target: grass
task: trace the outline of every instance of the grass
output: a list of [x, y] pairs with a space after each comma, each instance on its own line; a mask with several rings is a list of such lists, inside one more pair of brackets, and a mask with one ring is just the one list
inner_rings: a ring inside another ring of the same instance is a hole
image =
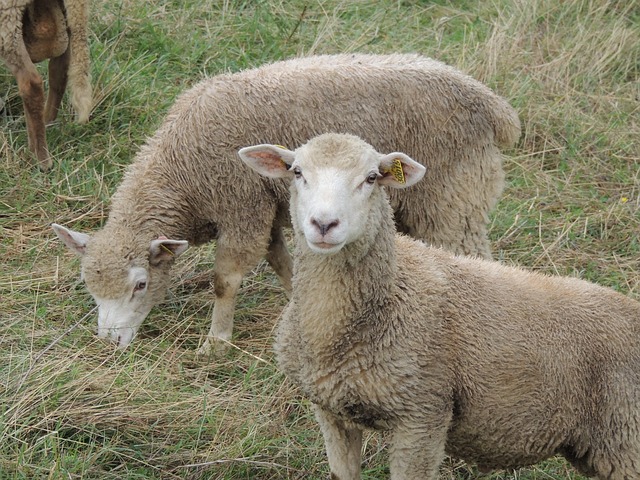
[[[46, 175], [31, 168], [21, 103], [14, 80], [5, 68], [0, 66], [0, 91], [5, 104], [0, 124], [0, 478], [291, 479], [326, 478], [328, 470], [321, 437], [306, 400], [278, 373], [271, 351], [272, 331], [286, 299], [271, 270], [261, 264], [244, 282], [236, 316], [235, 350], [227, 357], [210, 363], [192, 354], [208, 326], [213, 297], [208, 288], [215, 246], [190, 250], [179, 263], [168, 299], [151, 313], [132, 348], [119, 352], [95, 339], [93, 303], [78, 278], [78, 262], [56, 240], [48, 225], [54, 221], [87, 230], [98, 229], [108, 215], [109, 199], [141, 143], [156, 129], [177, 94], [207, 75], [233, 71], [300, 54], [365, 51], [370, 52], [414, 51], [446, 61], [490, 85], [517, 109], [523, 123], [522, 139], [505, 160], [508, 183], [490, 224], [496, 259], [536, 270], [586, 278], [640, 299], [640, 113], [640, 3], [591, 0], [400, 1], [278, 0], [203, 2], [194, 0], [146, 2], [140, 0], [94, 1], [91, 8], [91, 52], [96, 104], [89, 125], [75, 125], [68, 103], [46, 135], [57, 166]], [[563, 460], [553, 459], [529, 468], [492, 474], [491, 479], [580, 479]], [[367, 435], [363, 478], [374, 479], [388, 477], [386, 437]], [[454, 460], [442, 467], [442, 479], [474, 478], [477, 472]]]

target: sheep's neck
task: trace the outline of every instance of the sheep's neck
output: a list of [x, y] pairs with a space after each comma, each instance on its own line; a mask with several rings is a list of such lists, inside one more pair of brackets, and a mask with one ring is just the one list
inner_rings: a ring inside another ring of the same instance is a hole
[[190, 238], [185, 238], [191, 229], [187, 222], [182, 221], [186, 216], [163, 215], [163, 212], [149, 210], [143, 212], [139, 211], [127, 217], [126, 213], [111, 211], [105, 230], [112, 230], [116, 235], [124, 229], [135, 233], [136, 238], [140, 241], [148, 242], [161, 236], [177, 240], [190, 240]]
[[179, 191], [164, 184], [168, 183], [165, 174], [157, 171], [148, 171], [147, 164], [135, 165], [136, 172], [127, 175], [112, 199], [111, 211], [105, 229], [113, 228], [115, 232], [119, 232], [122, 228], [135, 232], [137, 237], [142, 241], [146, 242], [156, 238], [161, 235], [171, 239], [192, 241], [191, 234], [193, 227], [193, 210], [189, 212], [189, 204]]
[[295, 264], [293, 301], [298, 305], [301, 317], [293, 320], [299, 322], [301, 333], [312, 353], [319, 356], [325, 355], [332, 351], [332, 346], [346, 337], [353, 337], [361, 328], [377, 328], [377, 326], [363, 324], [367, 319], [366, 311], [383, 305], [389, 297], [394, 295], [397, 266], [395, 248], [395, 230], [390, 211], [378, 230], [370, 233], [369, 238], [365, 238], [346, 246], [337, 254], [325, 256], [311, 252], [302, 237], [298, 235], [298, 253]]

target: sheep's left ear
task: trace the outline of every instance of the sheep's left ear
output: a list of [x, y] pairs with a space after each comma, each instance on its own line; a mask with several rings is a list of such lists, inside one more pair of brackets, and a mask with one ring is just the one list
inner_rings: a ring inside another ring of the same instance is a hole
[[149, 249], [149, 263], [155, 266], [167, 261], [172, 261], [187, 250], [188, 246], [188, 242], [185, 240], [172, 240], [162, 236], [157, 239], [151, 241]]
[[294, 161], [295, 153], [281, 146], [266, 144], [261, 145], [251, 146], [240, 149], [238, 153], [241, 159], [251, 168], [264, 176], [272, 178], [288, 178], [294, 176], [290, 169], [291, 165]]
[[394, 188], [405, 188], [413, 185], [423, 178], [426, 171], [425, 167], [405, 154], [399, 152], [395, 152], [381, 157], [379, 166], [379, 170], [382, 177], [378, 181], [379, 184], [388, 186]]

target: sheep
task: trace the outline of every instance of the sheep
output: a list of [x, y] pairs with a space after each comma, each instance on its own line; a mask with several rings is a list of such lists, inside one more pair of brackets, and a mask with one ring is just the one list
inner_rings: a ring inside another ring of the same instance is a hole
[[82, 277], [99, 306], [98, 335], [128, 346], [151, 307], [161, 301], [169, 281], [170, 264], [190, 244], [198, 245], [217, 238], [213, 283], [215, 297], [210, 332], [198, 351], [203, 354], [223, 350], [232, 334], [235, 301], [243, 276], [265, 256], [287, 292], [291, 287], [291, 261], [282, 228], [289, 225], [287, 182], [267, 180], [255, 173], [236, 156], [239, 147], [269, 140], [288, 145], [298, 144], [328, 129], [358, 134], [380, 148], [405, 149], [430, 168], [429, 188], [419, 188], [391, 196], [399, 228], [411, 235], [460, 253], [491, 257], [487, 233], [488, 216], [504, 186], [500, 148], [512, 146], [520, 134], [518, 116], [508, 103], [477, 81], [440, 62], [416, 54], [390, 55], [342, 54], [292, 59], [233, 74], [223, 74], [204, 80], [179, 96], [162, 125], [140, 150], [113, 197], [109, 217], [104, 228], [91, 236], [54, 225], [55, 232], [70, 249], [81, 256]]
[[325, 133], [293, 151], [267, 144], [240, 149], [241, 159], [264, 176], [291, 181], [291, 217], [295, 238], [293, 294], [277, 326], [275, 344], [278, 365], [312, 402], [324, 437], [332, 479], [349, 480], [360, 478], [362, 429], [370, 428], [391, 431], [390, 473], [392, 479], [434, 480], [445, 453], [477, 464], [481, 470], [524, 467], [558, 453], [564, 455], [581, 473], [601, 479], [622, 480], [640, 479], [640, 303], [614, 291], [576, 278], [546, 276], [482, 259], [459, 256], [396, 233], [389, 199], [382, 186], [401, 189], [416, 184], [425, 173], [425, 168], [403, 153], [381, 154], [356, 136]]
[[[0, 0], [0, 56], [16, 79], [25, 110], [29, 148], [36, 157], [42, 170], [49, 170], [53, 164], [47, 148], [45, 133], [45, 125], [55, 120], [68, 80], [72, 91], [71, 102], [77, 114], [77, 121], [84, 124], [88, 121], [92, 105], [92, 96], [87, 36], [88, 0]], [[49, 58], [49, 91], [45, 107], [43, 81], [34, 64]]]

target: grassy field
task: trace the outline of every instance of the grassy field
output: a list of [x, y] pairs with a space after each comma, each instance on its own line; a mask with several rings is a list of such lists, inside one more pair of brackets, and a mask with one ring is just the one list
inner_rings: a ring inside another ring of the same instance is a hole
[[[296, 55], [341, 52], [419, 52], [454, 65], [491, 86], [518, 110], [523, 124], [522, 139], [505, 160], [508, 185], [492, 218], [491, 238], [497, 260], [553, 274], [572, 275], [603, 284], [640, 300], [640, 2], [611, 0], [379, 1], [230, 0], [207, 2], [196, 0], [94, 0], [91, 9], [91, 53], [96, 105], [89, 125], [74, 124], [68, 102], [47, 135], [56, 166], [46, 175], [31, 167], [21, 102], [15, 82], [4, 66], [0, 66], [0, 97], [6, 105], [0, 116], [0, 441], [0, 479], [106, 479], [326, 479], [328, 470], [321, 437], [306, 400], [278, 373], [271, 350], [273, 328], [286, 299], [271, 270], [262, 264], [244, 282], [236, 316], [235, 349], [225, 358], [210, 362], [193, 356], [201, 336], [208, 328], [213, 296], [208, 289], [216, 246], [192, 249], [180, 259], [167, 301], [150, 314], [133, 346], [122, 352], [95, 339], [95, 306], [79, 279], [78, 261], [58, 242], [49, 226], [53, 221], [88, 231], [99, 228], [107, 216], [110, 197], [141, 143], [156, 129], [177, 94], [207, 75], [237, 70]], [[490, 479], [581, 479], [559, 458], [526, 469], [495, 473]], [[385, 437], [367, 435], [363, 478], [375, 479], [388, 477]], [[442, 467], [442, 479], [476, 478], [477, 472], [454, 460]]]

